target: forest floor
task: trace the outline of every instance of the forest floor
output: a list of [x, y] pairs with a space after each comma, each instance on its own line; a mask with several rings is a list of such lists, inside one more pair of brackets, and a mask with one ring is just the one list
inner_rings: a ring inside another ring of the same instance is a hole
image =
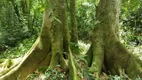
[[[3, 73], [8, 69], [19, 63], [22, 58], [26, 52], [30, 47], [34, 41], [28, 45], [26, 44], [25, 46], [26, 41], [22, 43], [21, 43], [16, 47], [9, 49], [4, 52], [0, 54], [0, 76], [2, 75], [1, 73]], [[63, 71], [60, 67], [60, 65], [56, 65], [58, 66], [54, 69], [51, 69], [47, 67], [43, 66], [37, 70], [32, 74], [29, 75], [26, 80], [48, 80], [46, 79], [51, 80], [68, 80], [67, 77], [69, 75], [65, 73], [67, 72], [63, 72]], [[79, 49], [80, 47], [79, 52], [82, 53], [78, 55], [74, 55], [74, 61], [78, 70], [78, 75], [81, 79], [82, 80], [94, 80], [93, 74], [89, 72], [88, 71], [87, 62], [84, 57], [86, 56], [85, 53], [89, 50], [90, 46], [89, 42], [88, 44], [81, 41], [79, 41]], [[129, 77], [126, 75], [113, 75], [115, 76], [105, 74], [105, 73], [100, 74], [101, 78], [100, 80], [109, 80], [107, 79], [114, 80], [123, 80], [127, 79], [129, 80]], [[131, 46], [127, 46], [128, 50], [134, 54], [142, 60], [142, 46], [135, 46], [137, 47]]]

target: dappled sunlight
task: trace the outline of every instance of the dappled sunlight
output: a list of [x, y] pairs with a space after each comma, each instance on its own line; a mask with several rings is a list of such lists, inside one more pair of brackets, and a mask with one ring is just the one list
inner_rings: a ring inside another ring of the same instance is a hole
[[[119, 38], [121, 43], [125, 45], [123, 46], [126, 46], [129, 52], [140, 58], [142, 61], [142, 45], [138, 45], [138, 43], [136, 46], [136, 42], [133, 42], [135, 41], [128, 43], [130, 44], [126, 43], [129, 41], [125, 41], [129, 39], [128, 37], [129, 37], [132, 36], [130, 37], [135, 36], [131, 34], [133, 33], [129, 32], [125, 32], [123, 29], [119, 29]], [[122, 23], [121, 24], [122, 26]], [[128, 35], [129, 33], [129, 36]]]
[[133, 46], [129, 46], [129, 49], [128, 49], [131, 53], [132, 51], [132, 54], [136, 55], [138, 57], [142, 60], [142, 46], [135, 46], [137, 47]]
[[79, 48], [82, 50], [81, 53], [82, 54], [86, 54], [89, 49], [91, 44], [87, 43], [84, 42], [80, 40], [81, 41], [78, 41]]
[[2, 59], [0, 63], [0, 75], [4, 73], [2, 72], [5, 72], [11, 68], [17, 65], [21, 62], [22, 58], [23, 57], [18, 57], [20, 58], [10, 59]]

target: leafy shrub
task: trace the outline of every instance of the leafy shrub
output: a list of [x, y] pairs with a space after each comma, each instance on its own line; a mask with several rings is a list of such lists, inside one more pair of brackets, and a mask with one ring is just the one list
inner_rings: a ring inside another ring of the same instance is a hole
[[82, 1], [84, 0], [79, 0], [77, 3], [77, 11], [76, 15], [77, 21], [78, 25], [77, 23], [78, 27], [77, 25], [78, 29], [78, 31], [79, 35], [78, 33], [79, 39], [86, 41], [90, 39], [91, 35], [91, 30], [94, 28], [95, 24], [95, 14], [96, 14], [95, 12], [96, 6], [94, 5], [95, 3], [85, 1], [87, 2]]
[[[126, 43], [130, 45], [136, 45], [134, 46], [141, 45], [142, 43], [142, 36], [141, 38], [142, 34], [142, 22], [141, 24], [142, 16], [142, 5], [141, 7], [142, 3], [141, 0], [134, 0], [130, 1], [130, 2], [131, 3], [127, 2], [124, 1], [122, 8], [121, 6], [121, 11], [120, 20], [122, 24], [122, 27], [121, 27], [123, 30], [122, 36]], [[130, 4], [131, 4], [130, 6], [129, 4]], [[128, 8], [128, 4], [129, 6]]]
[[[3, 49], [2, 51], [6, 50], [4, 49], [3, 48], [8, 47], [13, 47], [17, 46], [18, 43], [17, 42], [23, 41], [25, 39], [30, 37], [34, 35], [37, 35], [39, 31], [39, 29], [42, 23], [42, 14], [39, 10], [38, 6], [40, 6], [40, 4], [38, 5], [39, 4], [35, 2], [34, 4], [32, 3], [36, 0], [32, 1], [34, 0], [29, 0], [31, 5], [29, 5], [30, 9], [29, 13], [28, 14], [28, 15], [24, 15], [23, 11], [22, 10], [21, 4], [19, 3], [22, 3], [18, 0], [12, 0], [14, 1], [8, 0], [1, 0], [0, 3], [0, 11], [1, 9], [0, 16], [0, 50], [1, 52], [1, 48]], [[15, 8], [16, 6], [18, 10], [16, 11], [15, 12]], [[19, 15], [19, 16], [17, 15], [18, 13]], [[14, 7], [13, 5], [14, 2]], [[28, 16], [28, 18], [26, 17]]]
[[13, 48], [14, 47], [9, 48], [4, 52], [0, 54], [0, 59], [5, 58], [14, 58], [19, 57], [23, 55], [28, 51], [35, 41], [36, 37], [34, 36], [30, 37], [32, 38], [28, 38], [24, 40], [23, 41], [23, 42], [18, 44], [18, 46], [17, 46]]
[[33, 79], [42, 80], [67, 80], [67, 77], [65, 72], [63, 72], [63, 71], [60, 67], [60, 65], [57, 65], [56, 68], [52, 69], [53, 68], [42, 67], [35, 72], [34, 74], [30, 74], [26, 79], [27, 80], [35, 80]]

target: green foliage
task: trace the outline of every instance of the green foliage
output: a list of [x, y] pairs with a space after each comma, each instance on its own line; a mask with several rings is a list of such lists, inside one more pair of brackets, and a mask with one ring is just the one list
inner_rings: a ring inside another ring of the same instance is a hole
[[23, 55], [28, 51], [35, 41], [36, 37], [34, 36], [31, 37], [31, 38], [23, 40], [22, 44], [21, 41], [17, 46], [13, 48], [13, 47], [7, 49], [5, 52], [1, 53], [0, 52], [1, 56], [0, 54], [0, 59], [5, 58], [15, 58], [19, 57]]
[[70, 43], [70, 47], [73, 53], [78, 54], [80, 54], [82, 51], [81, 47], [80, 49], [77, 43], [70, 42], [69, 45]]
[[96, 11], [95, 13], [96, 8], [95, 3], [94, 3], [87, 1], [78, 0], [77, 2], [77, 6], [75, 7], [77, 7], [77, 11], [76, 15], [77, 21], [78, 25], [77, 23], [78, 26], [76, 27], [78, 27], [79, 39], [84, 40], [89, 40], [91, 35], [91, 30], [94, 28], [95, 24], [95, 17]]
[[141, 45], [142, 43], [142, 36], [141, 38], [142, 34], [142, 4], [141, 0], [127, 0], [129, 1], [124, 1], [123, 6], [121, 8], [121, 16], [120, 16], [122, 24], [122, 27], [121, 27], [123, 31], [121, 35], [126, 43], [128, 44], [135, 45]]
[[[8, 45], [13, 46], [15, 46], [15, 42], [16, 44], [15, 40], [18, 40], [19, 42], [20, 37], [21, 39], [23, 34], [23, 37], [24, 37], [23, 33], [24, 35], [24, 32], [25, 30], [21, 28], [19, 23], [18, 19], [14, 13], [14, 10], [10, 8], [12, 7], [12, 6], [10, 2], [5, 1], [3, 4], [0, 4], [2, 7], [1, 6], [2, 13], [0, 13], [1, 17], [0, 15], [0, 24], [1, 22], [0, 27], [0, 47], [5, 46], [10, 46]], [[20, 28], [22, 29], [19, 29]]]
[[[30, 48], [34, 42], [36, 38], [36, 37], [32, 35], [38, 35], [40, 26], [41, 26], [42, 22], [42, 14], [44, 10], [44, 8], [50, 6], [48, 3], [47, 0], [28, 0], [28, 4], [27, 4], [29, 9], [28, 14], [25, 15], [23, 12], [22, 6], [20, 2], [20, 0], [15, 0], [15, 6], [17, 6], [19, 17], [13, 6], [11, 0], [0, 0], [0, 47], [0, 51], [7, 49], [6, 51], [2, 52], [0, 52], [0, 63], [4, 62], [4, 58], [16, 58], [24, 55]], [[142, 5], [141, 0], [123, 0], [123, 5], [121, 9], [122, 11], [121, 17], [121, 21], [123, 24], [123, 26], [121, 30], [123, 30], [122, 37], [126, 43], [127, 44], [132, 44], [132, 42], [135, 42], [135, 46], [136, 45], [142, 44]], [[91, 34], [92, 36], [91, 31], [94, 27], [97, 22], [95, 16], [96, 12], [96, 6], [94, 5], [97, 5], [99, 0], [91, 1], [93, 0], [77, 0], [77, 4], [76, 6], [77, 10], [76, 15], [78, 25], [79, 39], [86, 41], [86, 40], [90, 40]], [[81, 55], [77, 55], [75, 59], [74, 59], [76, 66], [78, 70], [78, 74], [81, 79], [92, 80], [94, 80], [94, 73], [91, 73], [88, 71], [89, 67], [87, 67], [87, 61], [84, 57], [86, 56], [84, 54], [86, 53], [90, 46], [91, 45], [83, 45], [80, 41], [78, 46], [76, 43], [74, 43], [70, 42], [71, 48], [73, 51], [73, 53], [82, 53]], [[26, 80], [31, 80], [35, 79], [39, 80], [45, 78], [43, 79], [50, 80], [67, 80], [68, 74], [63, 71], [60, 67], [59, 64], [57, 67], [53, 69], [45, 67], [42, 67], [35, 72], [35, 73], [28, 76]], [[114, 75], [116, 76], [109, 75], [105, 75], [106, 79], [113, 80], [125, 80], [129, 79], [127, 75], [120, 76]], [[61, 23], [59, 19], [55, 17], [53, 18], [60, 23]], [[142, 80], [139, 78], [135, 79], [138, 80]], [[55, 7], [53, 6], [51, 6], [51, 7]]]
[[[41, 5], [45, 2], [43, 0], [37, 1], [39, 0], [25, 0], [28, 2], [25, 4], [24, 5], [28, 7], [24, 8], [23, 7], [23, 3], [20, 2], [22, 1], [16, 0], [3, 0], [1, 1], [0, 2], [0, 11], [1, 9], [0, 16], [0, 51], [3, 51], [9, 47], [15, 47], [18, 43], [18, 42], [22, 41], [27, 38], [31, 37], [33, 35], [38, 35], [39, 31], [39, 27], [40, 28], [42, 23], [42, 19], [43, 5]], [[25, 10], [26, 10], [26, 12], [22, 11]]]
[[49, 68], [48, 68], [45, 73], [46, 77], [46, 80], [65, 80], [66, 79], [65, 74], [65, 73], [55, 70], [53, 70]]
[[[40, 79], [45, 80], [67, 80], [67, 76], [64, 75], [67, 73], [63, 72], [63, 71], [60, 67], [60, 65], [57, 65], [56, 68], [52, 69], [53, 68], [42, 67], [35, 72], [34, 74], [30, 74], [26, 79], [27, 80], [31, 80], [35, 79], [42, 80]], [[41, 75], [42, 75], [42, 76], [41, 77]]]

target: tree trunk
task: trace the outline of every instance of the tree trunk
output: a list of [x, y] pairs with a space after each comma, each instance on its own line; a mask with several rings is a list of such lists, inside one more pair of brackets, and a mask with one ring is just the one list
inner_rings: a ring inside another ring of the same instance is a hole
[[[65, 10], [66, 5], [65, 4], [65, 0], [50, 0], [50, 4], [53, 6], [51, 8], [45, 9], [44, 15], [43, 18], [43, 23], [40, 34], [36, 41], [33, 45], [32, 47], [27, 53], [19, 64], [9, 69], [0, 75], [0, 80], [16, 80], [18, 77], [20, 80], [24, 80], [28, 74], [32, 73], [33, 72], [39, 67], [45, 65], [43, 66], [48, 66], [51, 68], [53, 68], [57, 66], [57, 65], [61, 65], [61, 68], [66, 71], [68, 71], [69, 68], [69, 80], [79, 80], [78, 76], [77, 75], [77, 71], [75, 66], [74, 63], [71, 51], [70, 52], [69, 41], [70, 41], [69, 37], [69, 33], [66, 21], [67, 20]], [[63, 53], [67, 53], [68, 54], [68, 58], [69, 60], [67, 64], [67, 62], [63, 55]]]
[[[103, 65], [106, 67], [107, 71], [111, 73], [112, 74], [120, 74], [124, 71], [130, 78], [135, 78], [139, 75], [141, 78], [142, 76], [142, 61], [141, 61], [133, 55], [129, 53], [125, 47], [121, 44], [118, 38], [117, 29], [119, 22], [120, 4], [120, 0], [100, 0], [100, 2], [97, 8], [97, 12], [96, 17], [98, 21], [98, 24], [95, 26], [94, 31], [92, 43], [92, 46], [88, 53], [88, 57], [92, 54], [93, 56], [91, 65], [90, 70], [91, 72], [95, 72], [96, 73], [96, 77], [100, 77], [98, 75], [100, 74]], [[89, 61], [92, 59], [86, 58], [90, 60], [87, 61]]]
[[36, 41], [31, 48], [26, 54], [23, 58], [21, 62], [17, 65], [19, 66], [15, 66], [14, 68], [10, 69], [5, 73], [2, 73], [4, 74], [0, 76], [0, 80], [16, 80], [19, 76], [20, 80], [24, 80], [25, 77], [29, 74], [36, 70], [39, 66], [40, 63], [46, 59], [46, 57], [50, 51], [51, 40], [49, 39], [51, 39], [50, 36], [50, 29], [52, 22], [51, 18], [49, 17], [50, 15], [47, 11], [44, 13], [43, 22], [43, 26], [41, 30], [41, 32], [39, 36]]
[[77, 26], [75, 14], [76, 12], [75, 4], [75, 0], [70, 0], [70, 14], [71, 28], [71, 42], [79, 44], [78, 43], [78, 37]]

